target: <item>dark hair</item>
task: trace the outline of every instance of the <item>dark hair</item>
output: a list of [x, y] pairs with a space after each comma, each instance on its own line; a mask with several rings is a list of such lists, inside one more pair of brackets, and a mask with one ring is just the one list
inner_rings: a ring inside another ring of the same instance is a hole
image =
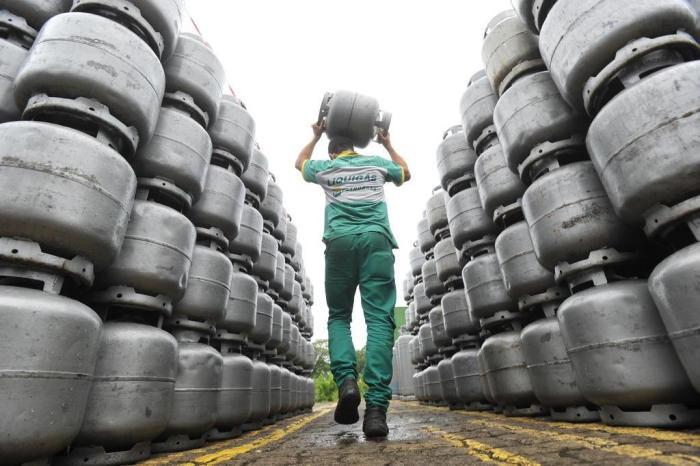
[[352, 140], [346, 137], [339, 136], [331, 139], [328, 146], [328, 154], [339, 154], [345, 151], [354, 150], [354, 146]]

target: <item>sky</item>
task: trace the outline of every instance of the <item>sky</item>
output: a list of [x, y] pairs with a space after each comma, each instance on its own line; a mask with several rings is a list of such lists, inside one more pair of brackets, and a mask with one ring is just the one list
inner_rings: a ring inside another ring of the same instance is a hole
[[[315, 287], [315, 339], [326, 338], [327, 309], [323, 289], [324, 274], [323, 215], [325, 200], [320, 187], [304, 182], [293, 166], [299, 151], [312, 137], [310, 126], [315, 121], [324, 92], [345, 89], [376, 97], [381, 108], [393, 114], [391, 130], [393, 145], [409, 164], [414, 179], [400, 187], [386, 186], [391, 225], [400, 247], [395, 253], [399, 305], [403, 303], [402, 282], [409, 269], [408, 254], [417, 236], [416, 226], [434, 187], [439, 184], [434, 155], [445, 130], [460, 123], [459, 102], [470, 76], [482, 68], [481, 47], [485, 27], [492, 17], [511, 7], [510, 0], [353, 0], [187, 0], [189, 19], [185, 19], [184, 30], [194, 32], [193, 21], [224, 64], [230, 86], [244, 102], [256, 121], [258, 142], [269, 160], [271, 169], [284, 191], [286, 207], [298, 229], [307, 271]], [[359, 348], [365, 345], [367, 334], [357, 292], [352, 328], [354, 344]], [[358, 152], [369, 155], [387, 155], [382, 147], [374, 143]], [[322, 159], [327, 157], [325, 136], [316, 148], [313, 158]]]

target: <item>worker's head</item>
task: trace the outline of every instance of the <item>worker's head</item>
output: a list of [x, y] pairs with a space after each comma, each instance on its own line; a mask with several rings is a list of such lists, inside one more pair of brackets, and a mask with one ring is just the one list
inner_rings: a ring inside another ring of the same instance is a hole
[[354, 146], [352, 140], [346, 137], [339, 136], [331, 139], [328, 148], [329, 157], [334, 160], [337, 156], [346, 151], [354, 151]]

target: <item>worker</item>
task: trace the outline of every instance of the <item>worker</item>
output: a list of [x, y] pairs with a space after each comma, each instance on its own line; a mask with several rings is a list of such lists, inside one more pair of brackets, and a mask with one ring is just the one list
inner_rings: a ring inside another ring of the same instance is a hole
[[329, 311], [328, 323], [329, 351], [333, 376], [339, 392], [334, 418], [339, 424], [353, 424], [359, 421], [358, 407], [361, 401], [356, 364], [356, 354], [351, 335], [351, 325], [354, 297], [359, 285], [367, 332], [366, 363], [363, 376], [368, 388], [365, 398], [366, 407], [362, 430], [368, 438], [386, 437], [388, 433], [386, 415], [392, 393], [389, 385], [392, 378], [392, 352], [395, 325], [394, 310], [396, 299], [393, 249], [399, 248], [390, 227], [383, 185], [388, 181], [400, 186], [412, 177], [405, 161], [393, 148], [389, 133], [380, 133], [378, 137], [392, 160], [381, 157], [360, 155], [356, 152], [350, 139], [343, 137], [331, 138], [328, 148], [329, 160], [311, 160], [312, 154], [324, 131], [322, 124], [313, 124], [313, 140], [302, 149], [295, 166], [302, 174], [305, 181], [322, 185], [326, 198], [324, 235], [325, 251], [325, 287], [327, 304]]

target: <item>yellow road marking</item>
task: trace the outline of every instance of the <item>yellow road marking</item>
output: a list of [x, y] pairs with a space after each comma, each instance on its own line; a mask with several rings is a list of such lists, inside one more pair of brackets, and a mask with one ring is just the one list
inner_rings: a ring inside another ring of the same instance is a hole
[[700, 456], [680, 454], [666, 454], [660, 450], [634, 445], [625, 445], [608, 439], [561, 433], [550, 430], [533, 429], [500, 422], [493, 419], [488, 420], [470, 419], [469, 422], [491, 428], [497, 428], [510, 431], [518, 434], [527, 435], [546, 441], [566, 442], [575, 444], [588, 449], [639, 459], [645, 459], [674, 466], [700, 465]]
[[540, 466], [540, 463], [532, 461], [524, 457], [499, 448], [494, 447], [474, 440], [461, 437], [457, 435], [442, 431], [434, 427], [431, 426], [424, 428], [429, 432], [442, 438], [455, 447], [461, 449], [465, 449], [468, 454], [484, 462], [502, 465]]
[[[615, 434], [620, 435], [628, 435], [651, 439], [662, 442], [667, 442], [700, 448], [700, 435], [691, 433], [657, 429], [651, 428], [625, 427], [609, 426], [604, 424], [594, 423], [569, 423], [550, 421], [522, 417], [520, 418], [511, 418], [515, 421], [532, 425], [537, 425], [545, 427], [553, 427], [570, 430], [585, 430]], [[501, 415], [495, 413], [485, 412], [477, 412], [457, 411], [457, 413], [471, 417], [480, 416], [485, 418], [503, 421], [505, 418]], [[428, 407], [427, 408], [443, 411], [444, 409]]]
[[[538, 425], [554, 427], [570, 430], [586, 430], [616, 434], [621, 435], [630, 435], [640, 437], [649, 438], [657, 441], [668, 442], [700, 448], [700, 435], [691, 433], [649, 428], [623, 427], [610, 426], [602, 424], [576, 424], [560, 422], [553, 422], [528, 418], [517, 418], [517, 421], [534, 425]], [[503, 420], [503, 416], [498, 415], [494, 413], [480, 412], [468, 412], [464, 411], [459, 413], [471, 416], [480, 416], [492, 419]]]
[[236, 447], [225, 449], [206, 455], [195, 458], [192, 461], [197, 464], [214, 465], [220, 464], [229, 461], [238, 456], [263, 447], [280, 440], [288, 435], [301, 429], [313, 421], [321, 417], [330, 412], [330, 409], [323, 409], [316, 413], [301, 419], [292, 423], [286, 427], [274, 430], [270, 435], [256, 439], [248, 443]]
[[[188, 460], [194, 455], [201, 455], [217, 451], [221, 449], [222, 442], [216, 442], [202, 448], [175, 453], [167, 454], [167, 455], [154, 458], [138, 463], [139, 466], [170, 466], [177, 463], [180, 466], [196, 466]], [[246, 433], [234, 440], [235, 441], [241, 441], [246, 439], [263, 435], [272, 430], [276, 426], [267, 426], [262, 429]], [[178, 462], [178, 460], [182, 460], [187, 462]]]

